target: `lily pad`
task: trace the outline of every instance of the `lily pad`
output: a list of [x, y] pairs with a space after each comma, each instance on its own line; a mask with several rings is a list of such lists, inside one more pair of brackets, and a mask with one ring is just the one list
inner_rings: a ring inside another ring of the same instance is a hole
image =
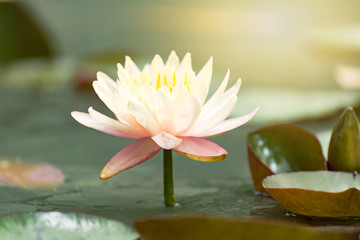
[[326, 170], [326, 161], [323, 155], [321, 146], [316, 136], [304, 129], [291, 125], [274, 125], [276, 126], [264, 127], [248, 134], [247, 143], [248, 157], [254, 185], [256, 190], [261, 193], [267, 193], [263, 187], [262, 182], [265, 177], [275, 174], [297, 171], [305, 171]]
[[360, 229], [353, 229], [345, 231], [341, 231], [337, 229], [327, 228], [311, 228], [304, 225], [281, 221], [265, 219], [237, 218], [225, 218], [201, 216], [182, 216], [180, 217], [158, 218], [151, 218], [136, 220], [134, 224], [139, 233], [147, 240], [176, 240], [180, 239], [193, 240], [205, 239], [209, 240], [228, 239], [244, 239], [248, 240], [269, 239], [286, 240], [290, 239], [295, 240], [305, 239], [309, 240], [313, 239], [319, 240], [323, 239], [330, 240], [336, 240], [357, 239]]
[[64, 86], [67, 86], [74, 72], [75, 67], [75, 63], [74, 59], [67, 57], [62, 57], [60, 58], [50, 59], [38, 58], [19, 60], [9, 64], [3, 69], [1, 77], [2, 79], [2, 84], [6, 85], [4, 87], [22, 90], [28, 89], [45, 90], [51, 90], [64, 88]]
[[28, 240], [51, 239], [75, 239], [80, 240], [103, 239], [106, 235], [106, 239], [110, 240], [114, 239], [131, 240], [137, 239], [138, 234], [128, 227], [120, 222], [115, 221], [93, 216], [78, 214], [71, 214], [56, 212], [42, 212], [44, 213], [22, 214], [16, 214], [0, 217], [0, 235], [2, 240]]
[[32, 163], [26, 163], [19, 161], [13, 161], [5, 159], [0, 159], [0, 185], [14, 186], [26, 188], [52, 188], [58, 186], [64, 182], [64, 177], [62, 172], [51, 164], [41, 163], [36, 164]]
[[330, 169], [335, 170], [353, 172], [355, 171], [360, 172], [360, 131], [359, 122], [355, 112], [351, 107], [348, 107], [343, 113], [340, 118], [333, 130], [332, 135], [329, 146], [328, 157], [328, 163]]
[[305, 172], [287, 173], [270, 176], [263, 180], [263, 185], [269, 194], [283, 206], [290, 211], [296, 214], [317, 217], [331, 217], [335, 218], [356, 217], [360, 217], [360, 175], [342, 172], [326, 171], [315, 171], [313, 172]]

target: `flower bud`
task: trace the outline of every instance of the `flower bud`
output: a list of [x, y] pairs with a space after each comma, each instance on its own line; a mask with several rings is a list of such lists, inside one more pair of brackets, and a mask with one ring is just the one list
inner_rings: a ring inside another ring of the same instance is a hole
[[339, 120], [335, 126], [333, 130], [332, 135], [329, 146], [328, 155], [328, 164], [330, 169], [333, 170], [352, 172], [356, 171], [360, 173], [360, 131], [359, 122], [355, 112], [352, 107], [348, 107], [342, 114]]

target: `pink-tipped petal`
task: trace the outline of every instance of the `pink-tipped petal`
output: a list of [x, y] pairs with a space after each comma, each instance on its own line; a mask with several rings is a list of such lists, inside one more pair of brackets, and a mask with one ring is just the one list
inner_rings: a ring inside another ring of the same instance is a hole
[[90, 116], [95, 120], [109, 127], [120, 130], [120, 131], [134, 135], [138, 135], [141, 137], [146, 137], [150, 135], [143, 128], [139, 128], [135, 127], [121, 118], [117, 117], [117, 120], [116, 120], [105, 115], [95, 110], [91, 107], [88, 110]]
[[182, 143], [174, 149], [176, 152], [184, 156], [198, 161], [209, 162], [213, 162], [222, 161], [227, 155], [227, 151], [218, 145], [210, 141], [201, 138], [193, 137], [184, 137], [186, 138], [182, 138]]
[[119, 127], [121, 124], [122, 128], [105, 124], [96, 120], [88, 114], [86, 113], [74, 111], [70, 113], [74, 119], [83, 125], [90, 128], [112, 135], [124, 138], [133, 139], [143, 138], [145, 134], [141, 132], [126, 125], [119, 122], [118, 121]]
[[101, 179], [107, 179], [123, 171], [133, 167], [143, 162], [157, 154], [161, 148], [150, 138], [143, 138], [145, 139], [140, 139], [130, 144], [121, 150], [106, 164], [101, 173], [100, 176]]
[[172, 149], [178, 146], [182, 141], [183, 140], [165, 132], [162, 132], [151, 138], [155, 141], [158, 146], [164, 149]]
[[211, 129], [208, 130], [197, 135], [195, 136], [200, 137], [209, 137], [219, 135], [226, 132], [236, 128], [244, 124], [252, 119], [257, 113], [260, 109], [260, 106], [248, 114], [241, 116], [229, 119], [222, 122], [216, 126]]

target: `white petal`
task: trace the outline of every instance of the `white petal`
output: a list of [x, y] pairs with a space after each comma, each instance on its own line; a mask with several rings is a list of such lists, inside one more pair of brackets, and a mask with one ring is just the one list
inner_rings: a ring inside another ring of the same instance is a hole
[[148, 73], [144, 70], [143, 70], [140, 75], [139, 79], [140, 80], [136, 82], [141, 84], [138, 84], [138, 86], [140, 86], [145, 83], [148, 83], [149, 81], [149, 77]]
[[176, 117], [174, 117], [174, 124], [172, 132], [177, 135], [181, 135], [193, 125], [196, 121], [200, 114], [201, 108], [201, 103], [198, 97], [194, 94], [189, 98], [187, 99], [187, 103], [184, 104], [176, 113]]
[[167, 66], [164, 68], [163, 75], [164, 79], [165, 85], [169, 86], [169, 88], [173, 88], [174, 86], [174, 81], [176, 81], [176, 77], [174, 73], [173, 69]]
[[193, 126], [187, 131], [182, 135], [186, 136], [197, 136], [203, 132], [213, 127], [225, 119], [232, 111], [236, 104], [237, 98], [238, 97], [234, 94], [225, 94], [212, 109], [206, 112], [206, 114], [201, 113], [199, 118]]
[[125, 69], [129, 75], [133, 77], [137, 80], [139, 79], [140, 75], [140, 71], [136, 65], [129, 56], [126, 56], [125, 59]]
[[206, 97], [208, 93], [212, 75], [213, 58], [211, 57], [209, 60], [201, 70], [197, 76], [196, 79], [196, 91], [201, 101], [202, 104], [202, 106], [205, 101]]
[[187, 89], [187, 88], [182, 81], [177, 81], [176, 85], [175, 85], [173, 90], [172, 93], [175, 105], [176, 104], [178, 108], [178, 109], [182, 108], [182, 107], [186, 102], [189, 97], [189, 93]]
[[170, 92], [166, 91], [167, 88], [161, 87], [157, 92], [154, 99], [153, 106], [154, 110], [153, 112], [160, 125], [162, 130], [175, 135], [180, 135], [190, 127], [197, 119], [200, 113], [201, 109], [201, 104], [199, 98], [194, 93], [192, 96], [181, 99], [184, 103], [180, 108], [174, 100]]
[[169, 56], [165, 66], [172, 68], [174, 70], [176, 70], [178, 68], [179, 64], [179, 59], [175, 52], [176, 51], [171, 51], [170, 55]]
[[95, 110], [91, 107], [88, 110], [89, 113], [92, 118], [108, 126], [119, 129], [119, 130], [128, 131], [132, 131], [136, 132], [140, 134], [141, 132], [142, 136], [148, 136], [148, 133], [142, 129], [138, 129], [135, 127], [127, 123], [128, 124], [125, 124], [121, 122], [111, 118]]
[[97, 71], [97, 78], [99, 83], [103, 86], [109, 91], [113, 93], [117, 91], [117, 86], [116, 82], [107, 75], [104, 73], [99, 71], [98, 73]]
[[116, 118], [117, 116], [118, 120], [130, 125], [137, 129], [141, 130], [142, 131], [146, 131], [136, 120], [130, 113], [128, 107], [129, 99], [131, 98], [126, 98], [121, 93], [115, 97], [115, 102], [117, 109]]
[[211, 97], [206, 103], [204, 107], [211, 108], [213, 107], [222, 95], [224, 92], [227, 86], [229, 78], [230, 72], [230, 70], [228, 70], [226, 75], [224, 79], [221, 83], [217, 90], [215, 92]]
[[128, 111], [127, 105], [129, 100], [132, 96], [128, 89], [123, 87], [124, 86], [117, 86], [117, 93], [114, 94], [109, 91], [102, 85], [97, 81], [93, 81], [93, 86], [95, 91], [99, 97], [105, 104], [115, 115], [118, 119], [120, 121], [129, 125], [131, 125], [136, 128], [140, 130], [144, 130], [136, 121]]
[[[225, 86], [221, 85], [218, 89], [219, 90], [215, 92], [211, 99], [207, 102], [206, 103], [203, 108], [200, 117], [200, 119], [207, 115], [209, 112], [213, 111], [213, 110], [219, 102], [228, 96], [235, 95], [237, 95], [241, 85], [241, 79], [237, 79], [239, 80], [229, 89], [224, 93], [220, 95], [220, 94], [223, 90], [223, 87]], [[227, 77], [225, 77], [225, 83], [227, 83]]]
[[150, 64], [148, 63], [147, 62], [144, 66], [143, 71], [147, 73], [149, 72]]
[[154, 112], [154, 106], [155, 108], [154, 100], [156, 92], [155, 88], [152, 86], [148, 82], [139, 87], [139, 95], [141, 99], [149, 109], [152, 112]]
[[118, 83], [118, 92], [120, 92], [119, 88], [128, 89], [126, 90], [132, 94], [130, 95], [135, 95], [135, 97], [138, 93], [138, 82], [141, 75], [140, 73], [138, 80], [137, 78], [136, 80], [134, 76], [130, 77], [130, 76], [127, 71], [123, 68], [121, 64], [118, 64], [118, 76], [119, 80]]
[[180, 64], [176, 72], [176, 77], [179, 79], [183, 79], [185, 76], [185, 74], [188, 74], [192, 72], [191, 54], [187, 52]]
[[[119, 122], [118, 123], [114, 123], [107, 119], [102, 122], [96, 119], [95, 119], [89, 114], [81, 112], [73, 111], [71, 114], [74, 119], [85, 126], [112, 135], [124, 138], [134, 139], [139, 138], [146, 136], [147, 135], [134, 129], [127, 125], [123, 124]], [[111, 119], [115, 122], [116, 120]]]
[[252, 119], [260, 109], [260, 106], [248, 114], [226, 120], [220, 123], [216, 126], [202, 133], [197, 135], [199, 137], [209, 137], [218, 135], [236, 128], [244, 124]]
[[183, 140], [165, 132], [162, 132], [157, 135], [152, 137], [152, 138], [158, 145], [159, 146], [164, 149], [172, 149], [178, 146], [182, 141]]
[[157, 53], [154, 58], [152, 62], [148, 71], [149, 78], [152, 82], [156, 87], [156, 84], [159, 74], [162, 75], [162, 73], [164, 70], [164, 64], [162, 59]]
[[143, 103], [139, 102], [137, 98], [131, 98], [129, 102], [128, 107], [129, 111], [141, 126], [145, 128], [152, 136], [154, 136], [161, 132], [162, 132], [162, 130], [159, 124], [152, 114], [149, 110]]
[[172, 97], [169, 91], [166, 91], [166, 88], [162, 87], [156, 92], [154, 99], [155, 100], [151, 103], [154, 111], [153, 112], [160, 125], [162, 130], [164, 131], [171, 132], [172, 134], [173, 126], [173, 121], [176, 115], [174, 116], [175, 113], [173, 112], [175, 105], [174, 105]]
[[111, 111], [115, 114], [117, 113], [115, 103], [115, 98], [114, 93], [113, 93], [108, 90], [97, 81], [94, 81], [93, 84], [92, 84], [95, 91], [98, 96]]
[[118, 63], [117, 66], [118, 70], [117, 71], [119, 81], [126, 84], [127, 86], [128, 84], [131, 80], [130, 76], [129, 75], [120, 63]]
[[225, 92], [225, 93], [229, 91], [232, 91], [237, 95], [241, 86], [242, 80], [239, 78], [233, 86]]

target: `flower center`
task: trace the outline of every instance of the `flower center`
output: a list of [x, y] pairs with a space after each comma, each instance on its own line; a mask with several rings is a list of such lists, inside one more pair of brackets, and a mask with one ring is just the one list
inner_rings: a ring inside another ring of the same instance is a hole
[[171, 93], [177, 81], [175, 72], [173, 72], [172, 76], [168, 76], [168, 78], [166, 74], [165, 73], [162, 77], [160, 73], [159, 72], [158, 77], [156, 83], [156, 89], [157, 91], [160, 87], [164, 86], [168, 87]]
[[148, 83], [157, 90], [162, 87], [164, 87], [164, 86], [168, 88], [171, 93], [178, 82], [179, 82], [183, 83], [189, 93], [192, 80], [186, 72], [182, 78], [176, 75], [176, 72], [169, 68], [166, 68], [163, 72], [159, 72], [156, 79], [149, 79], [149, 74], [144, 71], [142, 71], [140, 77], [139, 81], [138, 81], [134, 78], [133, 77], [133, 81], [136, 87], [140, 87], [145, 84]]

